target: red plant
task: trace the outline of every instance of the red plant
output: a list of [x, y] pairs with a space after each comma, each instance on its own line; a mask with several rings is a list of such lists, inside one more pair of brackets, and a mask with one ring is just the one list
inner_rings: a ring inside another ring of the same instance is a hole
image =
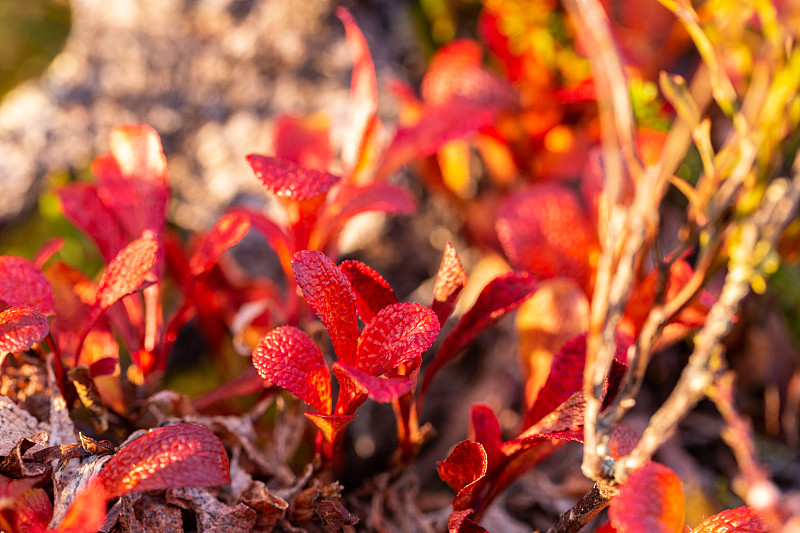
[[[221, 254], [241, 240], [249, 228], [249, 221], [241, 215], [222, 218], [200, 244], [189, 260], [190, 267], [183, 277], [185, 301], [168, 323], [170, 327], [165, 331], [161, 299], [165, 263], [166, 237], [166, 212], [169, 190], [166, 162], [157, 133], [146, 125], [129, 125], [116, 128], [110, 134], [111, 153], [95, 159], [91, 168], [97, 179], [97, 184], [79, 183], [58, 190], [65, 215], [93, 240], [108, 264], [98, 287], [91, 290], [88, 281], [63, 266], [49, 267], [51, 282], [64, 286], [57, 294], [62, 301], [60, 315], [73, 317], [59, 321], [56, 326], [63, 344], [61, 352], [71, 365], [94, 363], [84, 342], [96, 331], [103, 331], [108, 327], [104, 324], [94, 327], [100, 316], [110, 313], [112, 322], [122, 334], [134, 364], [128, 375], [139, 382], [164, 369], [171, 344], [178, 331], [192, 315], [187, 311], [197, 304], [195, 296], [203, 291], [208, 274]], [[140, 290], [144, 293], [142, 299], [125, 297]], [[74, 341], [76, 327], [82, 328]], [[123, 301], [123, 307], [114, 307], [118, 301]], [[74, 295], [69, 295], [72, 282]], [[88, 312], [80, 309], [88, 305]]]
[[[408, 460], [424, 440], [417, 422], [422, 399], [415, 400], [414, 391], [424, 352], [431, 346], [440, 328], [452, 311], [458, 294], [466, 283], [466, 276], [452, 246], [448, 243], [436, 283], [431, 307], [399, 302], [387, 282], [376, 272], [358, 261], [346, 261], [338, 268], [322, 253], [310, 251], [298, 252], [292, 263], [295, 277], [304, 297], [328, 331], [337, 360], [331, 367], [340, 385], [336, 405], [332, 407], [330, 374], [322, 352], [304, 332], [291, 326], [277, 328], [266, 335], [253, 352], [253, 363], [263, 378], [293, 393], [318, 411], [305, 414], [320, 430], [320, 450], [329, 460], [342, 440], [344, 428], [354, 416], [355, 411], [368, 397], [380, 402], [392, 402], [398, 419], [399, 445], [403, 460]], [[482, 332], [535, 291], [535, 283], [528, 275], [512, 273], [495, 279], [483, 290], [475, 304], [462, 318], [445, 340], [426, 371], [420, 394], [424, 393], [438, 371]], [[357, 324], [358, 317], [366, 325], [359, 335]]]
[[[582, 391], [583, 373], [586, 345], [585, 335], [581, 335], [565, 344], [555, 357], [547, 380], [525, 416], [524, 430], [513, 439], [503, 442], [498, 421], [493, 411], [485, 404], [477, 403], [472, 406], [469, 440], [461, 442], [446, 460], [439, 464], [440, 475], [457, 493], [453, 503], [450, 531], [459, 531], [467, 524], [475, 524], [490, 503], [516, 479], [567, 441], [582, 441], [584, 400]], [[607, 402], [613, 397], [624, 369], [625, 349], [620, 347], [608, 381]], [[631, 431], [621, 427], [616, 434], [615, 446], [619, 449], [620, 454], [635, 442]], [[455, 521], [462, 526], [454, 526]]]
[[393, 303], [379, 310], [370, 317], [365, 311], [360, 315], [366, 326], [359, 334], [356, 295], [346, 275], [323, 253], [304, 250], [296, 254], [292, 262], [295, 277], [304, 296], [329, 333], [337, 359], [331, 367], [340, 384], [336, 405], [332, 407], [330, 372], [321, 351], [305, 333], [291, 326], [284, 326], [271, 331], [259, 343], [253, 353], [253, 363], [262, 377], [288, 390], [318, 410], [305, 415], [320, 429], [319, 451], [329, 460], [342, 441], [344, 427], [354, 418], [356, 410], [368, 397], [380, 402], [389, 402], [408, 392], [415, 385], [415, 375], [396, 376], [392, 373], [402, 364], [419, 367], [422, 354], [430, 347], [439, 331], [439, 323], [434, 312], [418, 303]]

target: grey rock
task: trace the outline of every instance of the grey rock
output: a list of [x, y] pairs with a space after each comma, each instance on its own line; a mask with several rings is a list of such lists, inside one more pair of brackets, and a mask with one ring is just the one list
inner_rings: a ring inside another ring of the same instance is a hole
[[[46, 184], [44, 179], [51, 171], [81, 172], [95, 155], [107, 151], [107, 135], [114, 125], [131, 122], [148, 122], [160, 133], [170, 168], [173, 195], [169, 218], [186, 229], [206, 228], [237, 195], [263, 195], [243, 157], [250, 152], [269, 153], [272, 143], [270, 122], [280, 113], [328, 112], [335, 127], [344, 122], [352, 64], [344, 40], [344, 29], [334, 15], [335, 2], [315, 0], [71, 0], [73, 26], [63, 51], [56, 57], [43, 76], [15, 88], [0, 104], [0, 221], [14, 219], [30, 207]], [[421, 64], [411, 34], [405, 1], [375, 0], [350, 6], [374, 53], [380, 81], [390, 75], [403, 76], [402, 64]]]

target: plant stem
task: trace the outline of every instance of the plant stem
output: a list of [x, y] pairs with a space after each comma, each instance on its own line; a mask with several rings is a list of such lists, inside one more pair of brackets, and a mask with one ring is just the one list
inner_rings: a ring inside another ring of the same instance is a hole
[[583, 496], [572, 508], [561, 515], [558, 520], [551, 528], [547, 530], [547, 533], [575, 533], [579, 531], [594, 517], [609, 504], [610, 500], [614, 493], [606, 489], [601, 489], [598, 484], [595, 484], [590, 491]]

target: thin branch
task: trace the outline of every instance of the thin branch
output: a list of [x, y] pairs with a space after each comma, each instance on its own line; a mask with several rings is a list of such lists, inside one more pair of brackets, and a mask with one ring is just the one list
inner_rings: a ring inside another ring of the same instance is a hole
[[[598, 0], [566, 0], [565, 6], [577, 28], [590, 62], [596, 86], [601, 127], [603, 155], [605, 204], [601, 206], [602, 217], [607, 223], [599, 223], [602, 251], [598, 261], [587, 343], [587, 360], [584, 386], [587, 398], [585, 440], [584, 472], [593, 479], [603, 478], [595, 440], [595, 420], [600, 410], [603, 384], [615, 352], [615, 334], [632, 281], [636, 254], [640, 251], [647, 230], [656, 226], [658, 214], [652, 202], [654, 185], [652, 171], [645, 176], [635, 149], [634, 121], [623, 66], [611, 34], [608, 18]], [[626, 182], [631, 179], [637, 185], [636, 197], [630, 209], [625, 205], [623, 195]]]
[[749, 292], [751, 279], [756, 275], [760, 260], [758, 250], [771, 249], [787, 224], [793, 218], [800, 195], [800, 156], [794, 161], [792, 182], [782, 179], [774, 180], [765, 191], [763, 202], [740, 226], [741, 235], [739, 244], [730, 261], [729, 270], [719, 299], [712, 307], [705, 325], [700, 331], [695, 349], [675, 388], [660, 409], [655, 413], [637, 446], [630, 454], [620, 460], [616, 466], [615, 479], [621, 484], [630, 473], [643, 466], [674, 431], [678, 423], [694, 405], [704, 397], [716, 374], [722, 367], [723, 346], [721, 341], [731, 329], [736, 311], [741, 301]]
[[727, 372], [717, 377], [707, 396], [713, 401], [728, 426], [722, 433], [722, 438], [732, 450], [739, 466], [743, 483], [734, 483], [734, 490], [739, 486], [738, 494], [750, 506], [757, 510], [762, 520], [768, 521], [775, 530], [779, 530], [782, 522], [779, 509], [781, 496], [781, 492], [771, 480], [767, 469], [757, 461], [750, 425], [735, 409], [733, 397], [733, 372]]
[[596, 483], [590, 491], [583, 496], [572, 508], [561, 515], [558, 520], [546, 533], [576, 533], [582, 529], [586, 524], [608, 505], [615, 492], [607, 489], [603, 489]]

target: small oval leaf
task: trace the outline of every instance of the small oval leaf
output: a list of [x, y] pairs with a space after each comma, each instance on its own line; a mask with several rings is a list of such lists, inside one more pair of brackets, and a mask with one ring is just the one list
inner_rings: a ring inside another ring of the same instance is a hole
[[372, 375], [378, 376], [399, 365], [422, 355], [433, 343], [440, 329], [438, 318], [433, 311], [419, 304], [403, 302], [391, 305], [380, 310], [364, 329], [359, 339], [355, 367]]
[[379, 273], [360, 261], [350, 260], [340, 263], [339, 268], [349, 281], [355, 293], [359, 317], [365, 324], [369, 323], [380, 310], [392, 304], [398, 303], [398, 299], [389, 284]]
[[0, 354], [21, 352], [30, 348], [35, 344], [41, 341], [48, 335], [49, 327], [46, 317], [36, 309], [31, 307], [10, 307], [0, 312]]
[[192, 274], [198, 276], [211, 269], [223, 253], [237, 244], [246, 236], [250, 228], [250, 219], [246, 214], [239, 212], [231, 212], [220, 217], [210, 232], [206, 234], [192, 255], [189, 263]]
[[109, 264], [104, 273], [98, 286], [96, 306], [103, 310], [107, 309], [123, 297], [134, 292], [142, 285], [155, 262], [158, 245], [151, 237], [143, 237], [133, 241], [120, 251], [117, 255]]
[[680, 478], [669, 468], [656, 462], [650, 462], [630, 476], [621, 487], [618, 494], [611, 502], [609, 508], [609, 517], [615, 529], [629, 533], [681, 533], [684, 527], [685, 499]]
[[354, 361], [359, 334], [357, 324], [357, 308], [355, 294], [347, 278], [325, 254], [317, 251], [305, 250], [295, 254], [292, 260], [292, 267], [296, 281], [307, 301], [327, 330], [331, 339], [335, 353], [340, 361], [355, 366]]
[[761, 521], [756, 512], [752, 509], [746, 506], [740, 507], [723, 511], [705, 520], [701, 524], [691, 531], [691, 533], [768, 533], [772, 530], [765, 523]]
[[342, 178], [326, 172], [301, 167], [290, 161], [273, 157], [252, 154], [247, 156], [247, 160], [250, 164], [256, 176], [269, 191], [277, 196], [294, 200], [306, 200], [320, 196], [328, 192]]
[[253, 363], [261, 377], [289, 391], [319, 411], [327, 414], [331, 414], [331, 388], [329, 371], [321, 352], [315, 343], [302, 330], [289, 326], [282, 326], [271, 331], [263, 337], [253, 352]]
[[458, 492], [481, 478], [486, 474], [488, 465], [487, 456], [483, 446], [473, 441], [466, 440], [457, 444], [447, 458], [439, 464], [437, 468], [440, 478]]
[[186, 487], [206, 487], [230, 484], [228, 456], [221, 442], [212, 431], [203, 426], [195, 424], [180, 424], [152, 430], [147, 434], [131, 442], [104, 465], [97, 478], [109, 499], [135, 491], [144, 491]]
[[13, 307], [34, 307], [42, 313], [48, 315], [55, 314], [54, 303], [50, 286], [41, 271], [29, 260], [21, 257], [11, 256], [0, 256], [0, 300]]

